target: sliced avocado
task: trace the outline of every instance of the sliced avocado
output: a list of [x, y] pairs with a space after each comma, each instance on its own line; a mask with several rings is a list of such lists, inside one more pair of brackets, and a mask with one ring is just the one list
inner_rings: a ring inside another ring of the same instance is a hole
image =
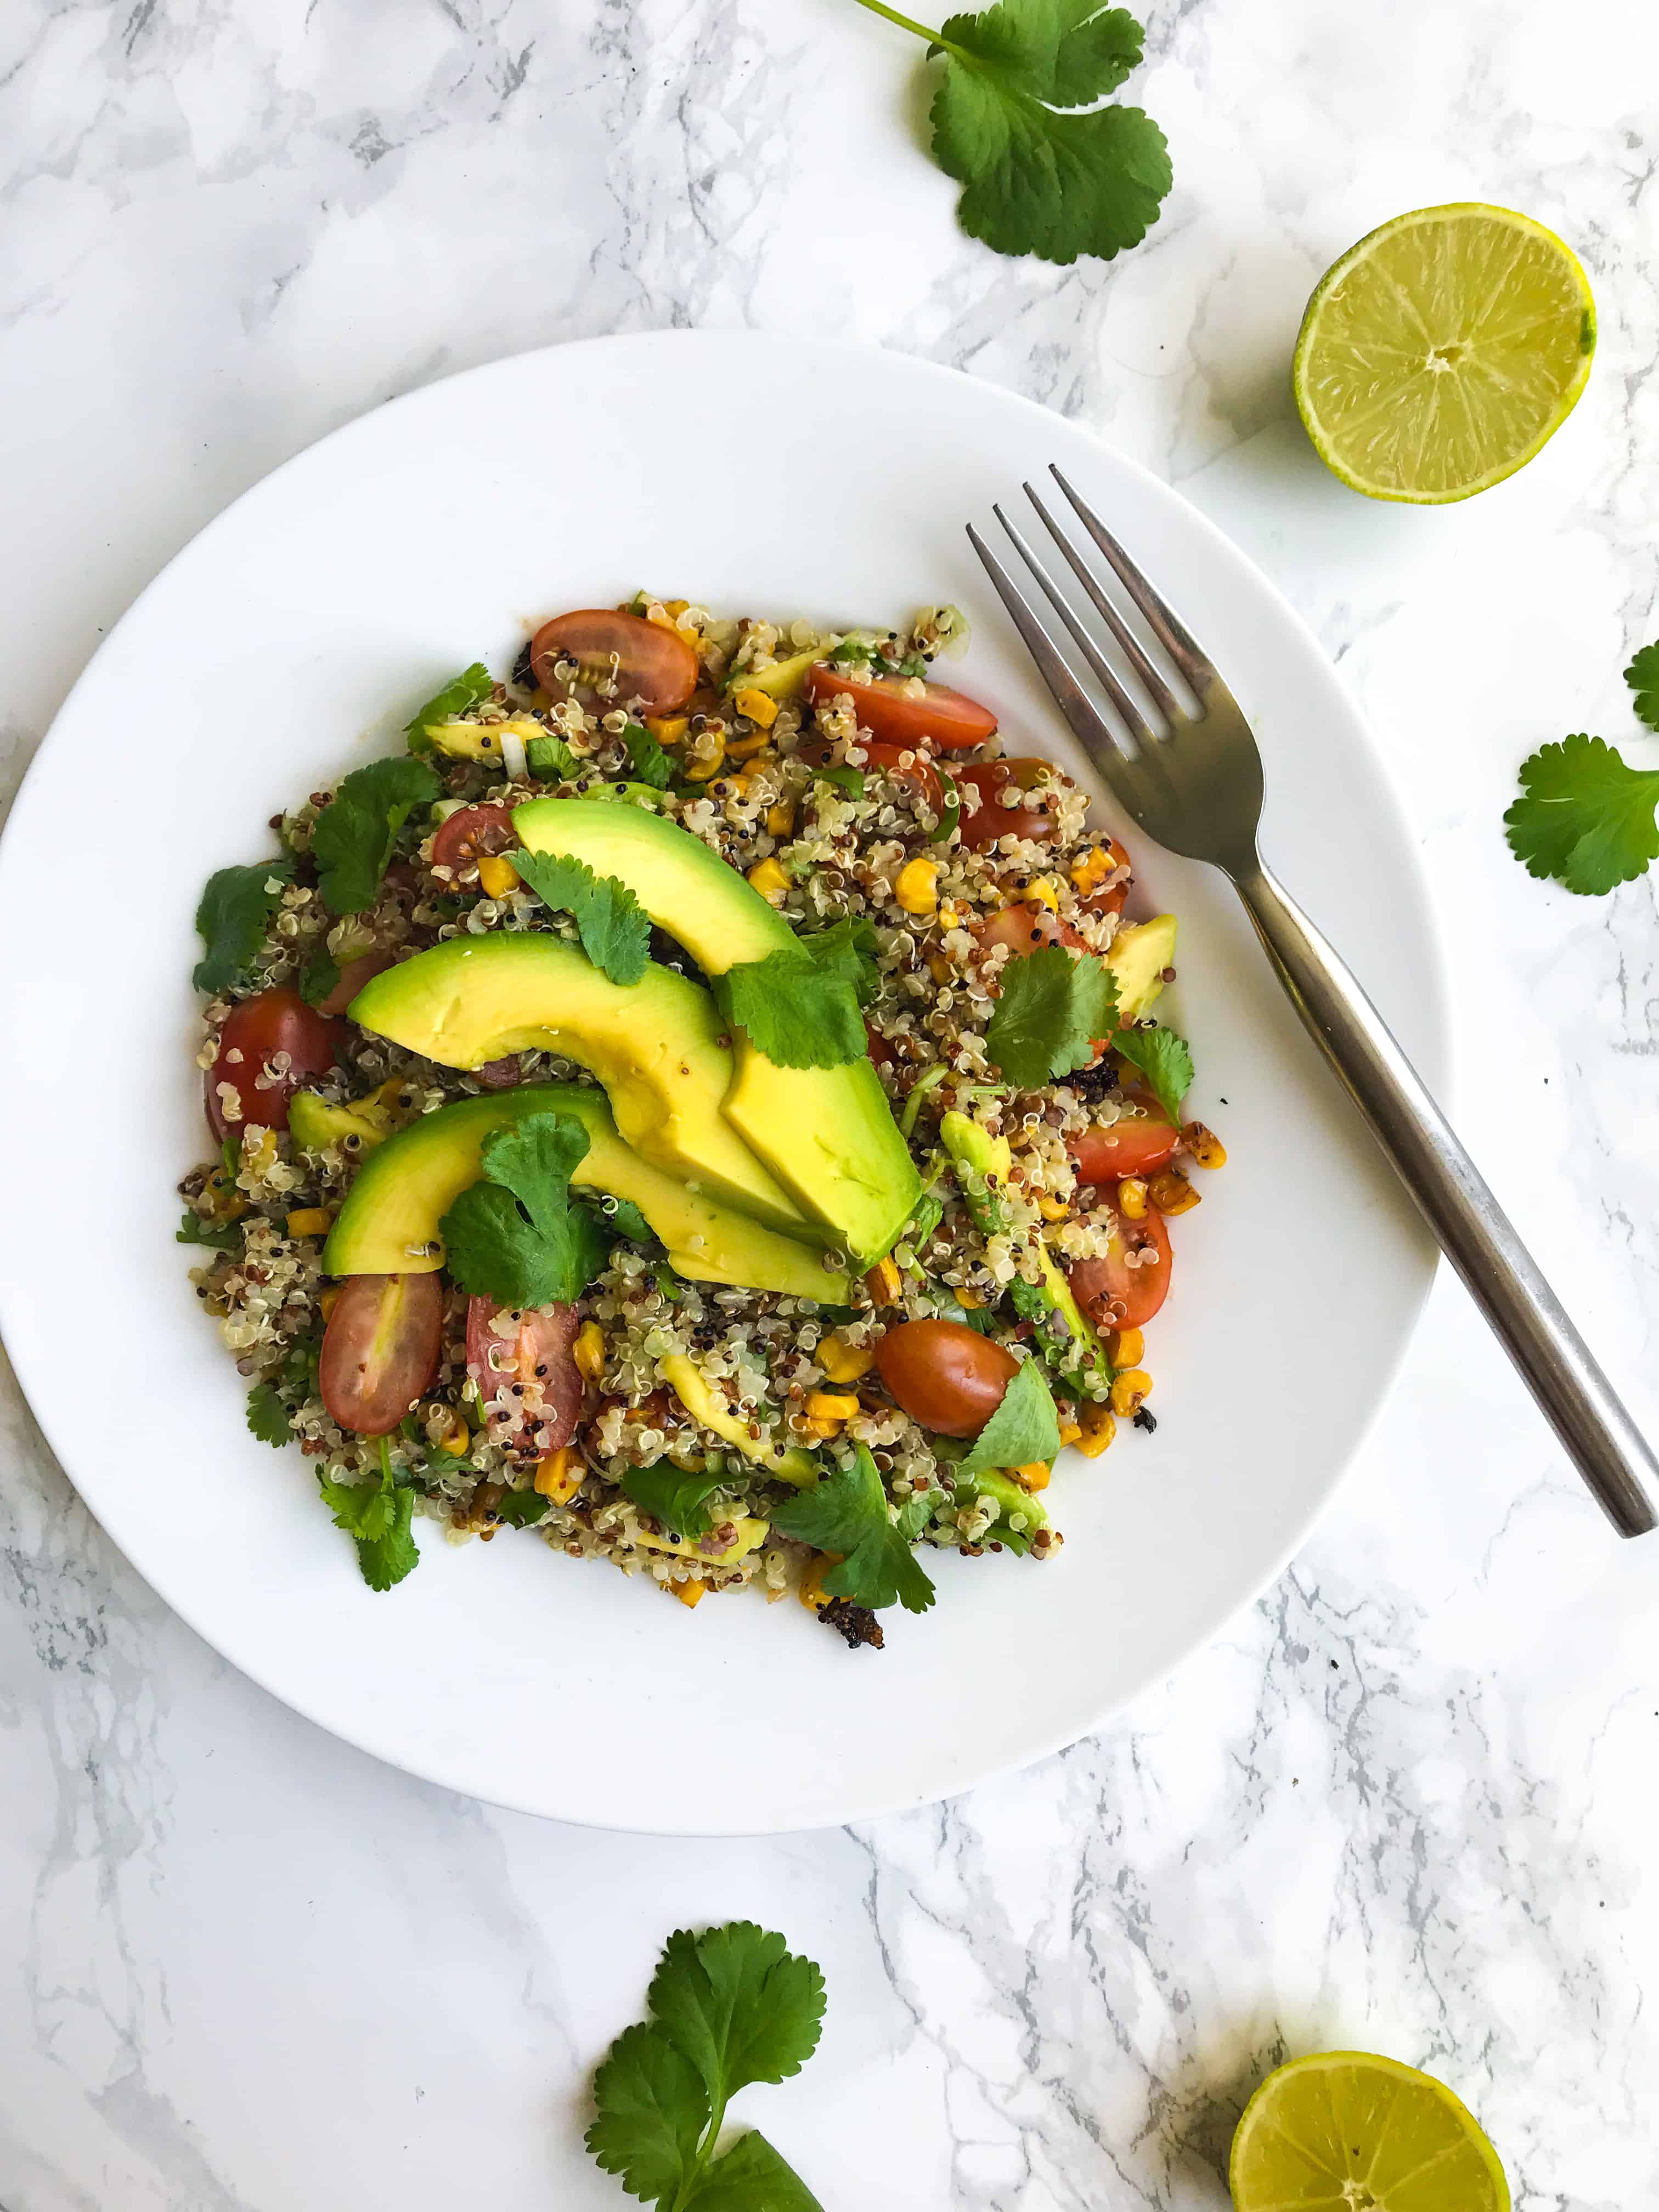
[[632, 1539], [638, 1547], [658, 1553], [684, 1557], [714, 1567], [729, 1566], [755, 1551], [769, 1533], [769, 1522], [746, 1515], [736, 1519], [737, 1536], [730, 1547], [712, 1555], [700, 1549], [697, 1540], [647, 1534], [636, 1527]]
[[825, 657], [825, 648], [816, 646], [760, 670], [744, 669], [729, 675], [723, 688], [728, 696], [746, 689], [756, 690], [779, 702], [800, 696], [809, 668]]
[[1015, 1512], [1026, 1516], [1025, 1538], [1039, 1528], [1049, 1526], [1048, 1512], [1037, 1497], [1029, 1492], [1011, 1476], [1000, 1470], [985, 1470], [965, 1478], [965, 1485], [960, 1480], [956, 1495], [960, 1498], [963, 1487], [969, 1485], [976, 1499], [994, 1499], [999, 1507], [999, 1522], [1006, 1523]]
[[750, 1436], [747, 1424], [731, 1413], [720, 1401], [693, 1362], [681, 1355], [671, 1355], [661, 1360], [662, 1371], [686, 1409], [699, 1424], [722, 1437], [741, 1455], [779, 1479], [801, 1487], [817, 1482], [821, 1470], [812, 1455], [795, 1446], [777, 1447], [764, 1437], [757, 1439]]
[[513, 731], [526, 744], [548, 734], [543, 725], [531, 717], [524, 716], [491, 724], [457, 720], [425, 726], [424, 734], [436, 750], [450, 757], [498, 764], [502, 758], [501, 737], [504, 731]]
[[289, 1128], [296, 1144], [304, 1152], [319, 1152], [355, 1135], [364, 1152], [383, 1142], [390, 1133], [390, 1119], [376, 1092], [347, 1104], [331, 1105], [309, 1091], [298, 1091], [289, 1101]]
[[[471, 1069], [525, 1048], [554, 1050], [590, 1068], [605, 1087], [623, 1138], [642, 1155], [686, 1182], [775, 1225], [814, 1234], [797, 1208], [724, 1117], [722, 1103], [734, 1070], [719, 1015], [708, 992], [672, 970], [649, 963], [639, 983], [624, 987], [612, 982], [578, 948], [549, 933], [514, 932], [460, 937], [445, 941], [374, 978], [351, 1002], [349, 1016], [361, 1025], [444, 1065]], [[593, 810], [574, 802], [583, 813], [633, 813], [633, 810]]]
[[1176, 917], [1165, 914], [1119, 930], [1104, 958], [1116, 981], [1120, 1018], [1124, 1024], [1140, 1018], [1164, 988], [1163, 970], [1174, 963], [1177, 929]]
[[[829, 1070], [779, 1068], [739, 1034], [732, 1041], [737, 1072], [724, 1102], [725, 1117], [803, 1206], [830, 1230], [862, 1269], [883, 1256], [899, 1236], [921, 1194], [921, 1182], [872, 1066], [866, 1060]], [[628, 884], [656, 925], [675, 938], [709, 976], [797, 944], [789, 925], [741, 875], [680, 826], [630, 806], [595, 807], [580, 801], [543, 798], [515, 809], [514, 826], [526, 849], [568, 854]]]
[[846, 1276], [826, 1270], [820, 1253], [688, 1189], [678, 1179], [647, 1162], [622, 1140], [601, 1091], [571, 1085], [544, 1085], [468, 1099], [426, 1115], [382, 1144], [353, 1181], [322, 1256], [325, 1273], [432, 1273], [445, 1261], [439, 1224], [458, 1194], [479, 1178], [479, 1149], [485, 1136], [528, 1114], [555, 1110], [576, 1115], [589, 1131], [590, 1148], [571, 1178], [574, 1186], [633, 1200], [666, 1248], [670, 1264], [680, 1276], [839, 1304], [850, 1294]]

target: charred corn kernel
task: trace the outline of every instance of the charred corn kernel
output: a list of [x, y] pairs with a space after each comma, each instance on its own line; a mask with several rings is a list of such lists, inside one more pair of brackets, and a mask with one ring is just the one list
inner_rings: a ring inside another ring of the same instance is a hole
[[264, 1175], [277, 1158], [277, 1146], [274, 1133], [268, 1127], [260, 1129], [257, 1143], [250, 1145], [245, 1133], [242, 1143], [241, 1164], [258, 1175]]
[[937, 882], [939, 871], [936, 862], [922, 858], [911, 860], [900, 872], [894, 884], [895, 896], [899, 906], [907, 912], [920, 915], [933, 913], [938, 904]]
[[770, 750], [770, 738], [765, 730], [757, 730], [744, 734], [732, 734], [727, 736], [726, 747], [728, 757], [745, 760], [752, 759]]
[[816, 1422], [840, 1424], [855, 1416], [860, 1410], [860, 1401], [854, 1394], [817, 1390], [809, 1392], [805, 1400], [805, 1409], [809, 1419]]
[[781, 799], [769, 808], [765, 819], [767, 832], [775, 837], [787, 837], [793, 833], [795, 823], [796, 809], [793, 799]]
[[1144, 1369], [1130, 1368], [1119, 1373], [1111, 1383], [1109, 1395], [1111, 1412], [1119, 1417], [1130, 1418], [1135, 1413], [1151, 1392], [1152, 1386], [1151, 1376]]
[[711, 781], [720, 771], [725, 758], [726, 744], [724, 735], [702, 732], [688, 750], [684, 773], [688, 781], [705, 782]]
[[1061, 1422], [1059, 1431], [1061, 1445], [1066, 1446], [1076, 1445], [1081, 1441], [1083, 1431], [1080, 1424], [1074, 1420]]
[[512, 863], [504, 857], [497, 855], [484, 855], [477, 862], [480, 887], [489, 897], [498, 899], [505, 896], [520, 884], [520, 879]]
[[1182, 1170], [1171, 1167], [1164, 1169], [1149, 1179], [1146, 1188], [1150, 1201], [1162, 1214], [1171, 1215], [1183, 1212], [1201, 1203], [1200, 1197]]
[[330, 1216], [325, 1209], [320, 1206], [295, 1209], [288, 1214], [286, 1221], [287, 1234], [292, 1239], [325, 1237], [330, 1226]]
[[331, 1317], [341, 1294], [340, 1285], [332, 1285], [321, 1291], [319, 1300], [319, 1311], [325, 1324]]
[[1103, 1453], [1114, 1441], [1115, 1431], [1115, 1420], [1109, 1407], [1090, 1401], [1079, 1407], [1079, 1422], [1082, 1432], [1077, 1448], [1087, 1457], [1093, 1458]]
[[751, 886], [769, 900], [775, 900], [787, 893], [791, 885], [789, 878], [775, 859], [769, 857], [758, 863], [748, 872], [747, 879]]
[[586, 1381], [596, 1383], [599, 1381], [605, 1364], [605, 1334], [597, 1322], [590, 1319], [583, 1323], [574, 1340], [573, 1355], [579, 1371]]
[[1051, 910], [1058, 909], [1060, 886], [1055, 878], [1043, 877], [1033, 880], [1024, 895], [1025, 898], [1040, 903]]
[[1039, 1197], [1037, 1203], [1039, 1212], [1042, 1218], [1050, 1222], [1059, 1222], [1066, 1218], [1070, 1210], [1066, 1202], [1045, 1194]]
[[897, 1303], [901, 1289], [901, 1279], [897, 1266], [890, 1257], [884, 1257], [866, 1273], [865, 1279], [866, 1286], [873, 1304], [879, 1308], [890, 1306]]
[[1107, 1340], [1108, 1357], [1112, 1365], [1119, 1370], [1137, 1367], [1144, 1356], [1145, 1344], [1141, 1329], [1130, 1328], [1110, 1332]]
[[421, 1409], [422, 1419], [428, 1425], [429, 1433], [435, 1429], [437, 1447], [453, 1456], [462, 1457], [471, 1447], [471, 1433], [467, 1423], [454, 1408], [441, 1402], [434, 1401]]
[[1148, 1184], [1145, 1179], [1138, 1177], [1124, 1177], [1118, 1184], [1116, 1203], [1118, 1211], [1127, 1219], [1139, 1220], [1145, 1217], [1148, 1197]]
[[689, 717], [684, 715], [670, 716], [647, 716], [644, 718], [647, 729], [660, 745], [668, 746], [678, 744], [684, 737], [690, 726]]
[[940, 902], [938, 909], [938, 919], [941, 928], [948, 930], [957, 927], [961, 917], [959, 910], [953, 901], [946, 899]]
[[842, 1555], [821, 1552], [815, 1555], [802, 1573], [797, 1594], [800, 1602], [810, 1609], [820, 1610], [830, 1601], [823, 1588], [823, 1577], [832, 1567], [841, 1563]]
[[249, 1200], [239, 1189], [231, 1176], [221, 1168], [208, 1177], [204, 1194], [207, 1202], [206, 1218], [223, 1223], [238, 1218], [248, 1211]]
[[1038, 1492], [1048, 1487], [1051, 1476], [1051, 1467], [1049, 1462], [1040, 1461], [1014, 1467], [1010, 1471], [1017, 1481], [1029, 1492]]
[[768, 694], [756, 688], [744, 687], [735, 693], [733, 703], [738, 712], [753, 721], [763, 730], [770, 730], [778, 714], [778, 704]]
[[859, 1380], [874, 1366], [874, 1351], [867, 1347], [856, 1347], [832, 1336], [819, 1345], [817, 1355], [818, 1363], [830, 1381], [843, 1383]]
[[[682, 634], [676, 616], [676, 611], [665, 604], [647, 607], [646, 619], [654, 625], [678, 635]], [[688, 603], [681, 601], [678, 611], [684, 612]]]
[[674, 619], [677, 624], [679, 617], [688, 611], [690, 602], [682, 598], [662, 602], [664, 612]]
[[565, 1504], [574, 1495], [584, 1476], [584, 1465], [579, 1450], [568, 1444], [538, 1460], [534, 1476], [534, 1489], [556, 1504]]
[[702, 1601], [708, 1587], [700, 1577], [691, 1577], [675, 1583], [672, 1586], [675, 1595], [681, 1603], [689, 1608], [695, 1608]]
[[1219, 1169], [1225, 1164], [1227, 1157], [1225, 1146], [1202, 1121], [1194, 1121], [1183, 1126], [1182, 1136], [1196, 1164], [1207, 1170]]
[[1104, 848], [1096, 847], [1073, 862], [1070, 872], [1072, 882], [1078, 890], [1085, 894], [1097, 886], [1112, 870], [1113, 864]]
[[840, 1434], [842, 1425], [839, 1420], [828, 1420], [808, 1417], [799, 1423], [800, 1432], [805, 1436], [817, 1442], [828, 1441]]
[[956, 1293], [958, 1303], [967, 1310], [977, 1310], [982, 1308], [985, 1301], [974, 1291], [966, 1285], [958, 1287]]

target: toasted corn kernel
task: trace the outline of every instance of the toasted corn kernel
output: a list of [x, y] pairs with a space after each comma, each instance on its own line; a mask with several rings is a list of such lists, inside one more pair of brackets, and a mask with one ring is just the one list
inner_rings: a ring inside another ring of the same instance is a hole
[[934, 951], [927, 955], [926, 964], [935, 982], [942, 986], [947, 984], [951, 979], [952, 971], [950, 961], [942, 952]]
[[556, 1504], [565, 1504], [574, 1495], [583, 1479], [584, 1467], [580, 1453], [573, 1445], [567, 1445], [539, 1459], [534, 1475], [534, 1489]]
[[1119, 1373], [1111, 1384], [1109, 1395], [1111, 1410], [1116, 1416], [1132, 1418], [1152, 1391], [1152, 1378], [1146, 1370], [1139, 1368], [1129, 1368]]
[[573, 1356], [579, 1371], [586, 1381], [596, 1383], [600, 1380], [605, 1364], [605, 1334], [597, 1322], [590, 1319], [582, 1324], [574, 1342]]
[[782, 799], [773, 805], [768, 811], [765, 819], [767, 832], [775, 837], [787, 837], [792, 834], [795, 824], [796, 809], [793, 799]]
[[825, 1420], [809, 1417], [801, 1420], [799, 1425], [801, 1434], [816, 1441], [827, 1441], [839, 1435], [843, 1424], [837, 1420]]
[[736, 692], [733, 702], [737, 711], [766, 730], [771, 729], [778, 714], [778, 705], [768, 694], [757, 689], [746, 687]]
[[743, 734], [727, 734], [726, 747], [728, 757], [743, 760], [755, 759], [764, 753], [769, 753], [771, 742], [769, 733], [763, 729]]
[[1015, 1480], [1029, 1492], [1039, 1492], [1048, 1487], [1051, 1476], [1051, 1467], [1049, 1462], [1039, 1461], [1014, 1467], [1010, 1471]]
[[484, 855], [477, 862], [480, 887], [488, 896], [498, 899], [505, 896], [520, 884], [520, 878], [510, 861], [500, 855]]
[[790, 887], [790, 878], [775, 858], [768, 857], [758, 863], [748, 872], [747, 879], [752, 887], [771, 902], [787, 894]]
[[267, 1127], [260, 1130], [258, 1142], [250, 1146], [246, 1133], [243, 1136], [241, 1155], [242, 1165], [258, 1175], [264, 1174], [277, 1158], [277, 1146], [274, 1133]]
[[1066, 1218], [1070, 1210], [1066, 1202], [1045, 1194], [1039, 1197], [1037, 1203], [1039, 1212], [1042, 1218], [1050, 1222], [1059, 1222]]
[[902, 1287], [900, 1273], [896, 1265], [890, 1257], [884, 1257], [866, 1273], [865, 1285], [873, 1304], [878, 1307], [890, 1306], [897, 1302]]
[[823, 1589], [823, 1577], [832, 1566], [841, 1563], [841, 1555], [823, 1553], [814, 1556], [802, 1573], [797, 1593], [799, 1601], [809, 1609], [818, 1611], [830, 1601]]
[[1097, 886], [1112, 869], [1113, 865], [1105, 849], [1096, 846], [1076, 860], [1070, 870], [1072, 882], [1078, 890], [1085, 894]]
[[895, 897], [901, 908], [908, 913], [921, 915], [933, 912], [938, 903], [937, 882], [939, 871], [936, 862], [922, 858], [911, 860], [900, 872], [894, 884]]
[[700, 1577], [691, 1577], [671, 1584], [674, 1595], [682, 1604], [689, 1608], [695, 1608], [702, 1601], [707, 1591], [708, 1585]]
[[420, 1410], [429, 1431], [435, 1425], [438, 1448], [453, 1456], [462, 1457], [471, 1447], [471, 1432], [466, 1422], [453, 1407], [435, 1401]]
[[726, 755], [726, 741], [723, 734], [703, 732], [689, 748], [684, 773], [688, 781], [704, 782], [711, 781], [720, 771]]
[[843, 1383], [858, 1380], [872, 1370], [875, 1361], [874, 1351], [868, 1347], [855, 1347], [836, 1337], [832, 1337], [819, 1344], [817, 1353], [817, 1361], [830, 1381]]
[[1200, 1203], [1200, 1195], [1181, 1170], [1171, 1167], [1164, 1169], [1148, 1180], [1147, 1194], [1152, 1205], [1162, 1213], [1168, 1215], [1182, 1213]]
[[668, 746], [677, 744], [684, 738], [690, 726], [690, 718], [684, 715], [660, 716], [646, 715], [645, 727], [660, 745]]
[[964, 1285], [958, 1287], [956, 1293], [958, 1303], [967, 1310], [978, 1310], [983, 1307], [984, 1301], [975, 1291]]
[[957, 927], [961, 919], [960, 911], [953, 901], [946, 899], [940, 902], [938, 909], [938, 919], [941, 928], [947, 930]]
[[1034, 879], [1023, 896], [1029, 900], [1040, 903], [1051, 910], [1057, 910], [1060, 887], [1056, 878], [1050, 876]]
[[1127, 1328], [1109, 1333], [1107, 1342], [1108, 1357], [1115, 1368], [1121, 1370], [1138, 1366], [1144, 1356], [1145, 1346], [1143, 1331], [1136, 1328]]
[[860, 1401], [854, 1394], [816, 1390], [808, 1393], [805, 1402], [807, 1417], [814, 1422], [840, 1424], [855, 1416], [860, 1410]]
[[1106, 1407], [1092, 1401], [1079, 1407], [1079, 1419], [1082, 1433], [1077, 1447], [1085, 1456], [1091, 1458], [1100, 1455], [1110, 1446], [1115, 1436], [1115, 1421], [1112, 1412]]
[[319, 1310], [325, 1324], [331, 1317], [341, 1295], [341, 1286], [331, 1285], [321, 1291], [319, 1300]]
[[330, 1225], [330, 1216], [325, 1208], [318, 1206], [295, 1209], [288, 1214], [285, 1225], [288, 1236], [295, 1239], [315, 1237], [326, 1235]]
[[1118, 1184], [1116, 1203], [1119, 1212], [1126, 1218], [1138, 1221], [1145, 1217], [1148, 1199], [1148, 1184], [1145, 1179], [1138, 1177], [1124, 1177]]
[[206, 1218], [216, 1222], [224, 1222], [239, 1218], [249, 1210], [249, 1200], [238, 1188], [233, 1177], [222, 1169], [214, 1171], [208, 1178], [204, 1194], [207, 1200]]
[[1083, 1431], [1079, 1422], [1073, 1420], [1061, 1423], [1059, 1431], [1062, 1446], [1076, 1445], [1081, 1441]]
[[677, 624], [679, 617], [688, 611], [690, 602], [684, 598], [667, 600], [662, 603], [664, 612], [674, 619]]
[[1198, 1165], [1207, 1170], [1219, 1169], [1226, 1164], [1227, 1156], [1225, 1147], [1207, 1126], [1197, 1120], [1184, 1125], [1182, 1134], [1188, 1147]]

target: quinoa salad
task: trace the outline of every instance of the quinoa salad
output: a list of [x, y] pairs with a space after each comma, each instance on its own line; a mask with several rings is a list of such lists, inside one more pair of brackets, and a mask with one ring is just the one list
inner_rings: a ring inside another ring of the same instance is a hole
[[901, 632], [733, 619], [647, 594], [544, 622], [502, 681], [474, 663], [416, 712], [398, 743], [271, 820], [272, 857], [215, 872], [199, 906], [200, 1066], [215, 1150], [179, 1183], [193, 1285], [248, 1387], [248, 1428], [307, 1462], [372, 1589], [388, 1590], [418, 1565], [417, 1516], [457, 1545], [526, 1530], [572, 1559], [605, 1559], [690, 1607], [749, 1588], [799, 1601], [854, 1645], [881, 1645], [884, 1610], [931, 1607], [936, 1551], [1036, 1565], [1061, 1550], [1057, 1497], [1129, 1426], [1153, 1432], [1144, 1335], [1170, 1287], [1172, 1218], [1200, 1202], [1194, 1170], [1223, 1164], [1220, 1141], [1182, 1112], [1193, 1068], [1186, 1042], [1150, 1011], [1175, 972], [1175, 917], [1132, 915], [1132, 865], [1066, 773], [1009, 736], [935, 665], [967, 639], [955, 608], [929, 608]]

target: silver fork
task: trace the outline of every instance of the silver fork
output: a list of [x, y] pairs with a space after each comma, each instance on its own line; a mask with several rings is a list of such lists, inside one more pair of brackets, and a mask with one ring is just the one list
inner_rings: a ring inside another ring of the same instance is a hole
[[1376, 1008], [1346, 965], [1264, 864], [1256, 845], [1264, 775], [1252, 729], [1218, 671], [1180, 618], [1057, 467], [1050, 469], [1063, 495], [1198, 703], [1195, 714], [1184, 706], [1079, 550], [1028, 483], [1024, 488], [1086, 599], [1165, 726], [1160, 732], [1144, 714], [1089, 626], [1000, 506], [996, 516], [1127, 732], [1133, 750], [1121, 742], [1045, 620], [972, 525], [967, 533], [1053, 696], [1094, 766], [1138, 827], [1171, 852], [1217, 866], [1231, 880], [1285, 991], [1547, 1416], [1581, 1476], [1622, 1536], [1642, 1534], [1655, 1527], [1659, 1463]]

